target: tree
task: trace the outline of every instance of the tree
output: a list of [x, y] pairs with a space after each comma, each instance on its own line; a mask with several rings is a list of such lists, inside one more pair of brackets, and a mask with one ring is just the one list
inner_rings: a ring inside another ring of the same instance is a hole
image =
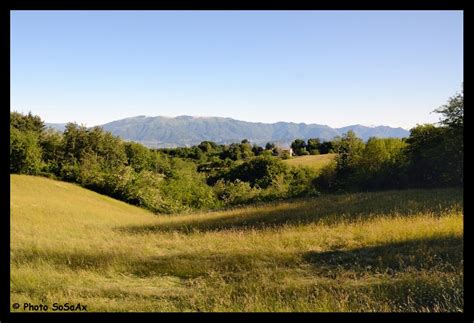
[[264, 149], [262, 147], [255, 144], [252, 147], [252, 151], [255, 156], [257, 156], [261, 155], [264, 151]]
[[288, 167], [280, 160], [275, 158], [258, 156], [237, 166], [224, 175], [224, 178], [228, 181], [232, 181], [239, 180], [249, 182], [252, 187], [257, 185], [261, 188], [268, 188], [276, 180], [278, 176], [286, 174]]
[[409, 161], [409, 175], [413, 186], [431, 186], [440, 184], [442, 176], [446, 169], [446, 163], [445, 158], [447, 158], [445, 150], [446, 146], [444, 142], [446, 133], [445, 127], [437, 127], [431, 124], [418, 125], [410, 130], [410, 135], [406, 141], [408, 144], [406, 151]]
[[241, 155], [243, 159], [245, 159], [254, 156], [254, 151], [253, 153], [252, 147], [248, 140], [244, 139], [241, 143], [240, 145]]
[[42, 158], [46, 165], [44, 171], [55, 174], [57, 176], [59, 176], [63, 160], [64, 151], [63, 150], [63, 137], [62, 133], [52, 129], [47, 129], [41, 133], [39, 137], [39, 144], [42, 150]]
[[265, 145], [265, 149], [268, 150], [272, 150], [277, 146], [273, 143], [269, 142]]
[[233, 160], [237, 160], [242, 159], [242, 156], [240, 146], [239, 144], [233, 143], [223, 152], [223, 159], [227, 158], [227, 157]]
[[88, 145], [87, 134], [87, 128], [84, 126], [80, 126], [76, 123], [67, 123], [65, 127], [65, 131], [63, 132], [64, 144], [64, 156], [67, 162], [71, 164], [71, 163], [78, 162], [80, 158], [82, 152], [87, 149]]
[[140, 172], [143, 170], [149, 170], [151, 162], [151, 153], [149, 149], [142, 145], [134, 142], [126, 142], [124, 146], [125, 153], [127, 157], [128, 165], [132, 167], [136, 172]]
[[16, 127], [10, 126], [10, 172], [15, 173], [27, 174], [34, 175], [39, 173], [44, 165], [42, 158], [42, 152], [38, 142], [38, 134], [34, 131], [31, 130], [21, 131]]
[[291, 143], [291, 147], [296, 155], [303, 155], [306, 150], [306, 144], [304, 140], [300, 139], [296, 139]]
[[406, 146], [405, 142], [398, 138], [379, 138], [371, 137], [366, 143], [361, 155], [355, 166], [354, 180], [359, 188], [368, 189], [375, 189], [399, 187], [401, 183], [401, 178], [404, 172], [403, 150]]
[[361, 155], [364, 148], [364, 144], [362, 140], [356, 136], [354, 132], [350, 130], [345, 134], [343, 134], [342, 138], [337, 138], [333, 141], [334, 149], [338, 154], [336, 158], [336, 172], [338, 181], [340, 186], [344, 187], [349, 185], [351, 177], [355, 172], [357, 167], [357, 163]]
[[319, 149], [320, 154], [327, 154], [333, 152], [333, 148], [334, 149], [332, 141], [324, 141], [324, 142], [320, 144]]
[[433, 111], [440, 114], [443, 116], [440, 120], [440, 124], [454, 129], [463, 129], [463, 91], [460, 92], [462, 93], [458, 93], [454, 96], [448, 99], [448, 103]]
[[319, 153], [319, 151], [321, 143], [319, 139], [317, 138], [311, 138], [307, 140], [307, 146], [306, 148], [308, 152], [312, 155], [320, 154]]
[[427, 125], [419, 125], [410, 130], [410, 135], [407, 139], [408, 146], [406, 152], [409, 164], [408, 171], [408, 175], [413, 186], [463, 185], [463, 162], [464, 158], [463, 143], [463, 91], [450, 98], [447, 103], [433, 111], [442, 115], [438, 126], [426, 124]]
[[44, 123], [39, 116], [33, 115], [30, 111], [26, 116], [18, 112], [10, 112], [10, 125], [15, 128], [21, 131], [31, 131], [35, 132], [39, 134], [43, 131], [45, 127]]
[[450, 171], [446, 182], [457, 185], [462, 185], [463, 181], [464, 142], [463, 111], [463, 90], [459, 93], [449, 99], [447, 104], [435, 110], [435, 112], [442, 114], [443, 117], [439, 123], [446, 127], [446, 133], [444, 139], [444, 145], [446, 156], [445, 162], [447, 167]]
[[211, 141], [202, 141], [198, 146], [200, 150], [204, 153], [210, 153], [214, 151], [217, 147], [217, 144]]

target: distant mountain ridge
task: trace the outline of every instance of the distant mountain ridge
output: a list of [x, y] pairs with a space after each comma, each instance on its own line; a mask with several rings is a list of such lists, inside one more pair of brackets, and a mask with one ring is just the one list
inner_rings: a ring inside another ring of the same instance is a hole
[[[339, 128], [332, 128], [326, 125], [287, 122], [267, 123], [241, 121], [230, 118], [216, 117], [198, 117], [188, 116], [168, 117], [156, 116], [158, 117], [137, 116], [114, 121], [100, 126], [125, 140], [138, 142], [153, 148], [188, 146], [196, 145], [205, 140], [213, 141], [219, 144], [228, 144], [247, 139], [252, 143], [264, 145], [268, 142], [275, 142], [282, 146], [287, 146], [296, 138], [306, 139], [311, 138], [319, 138], [323, 140], [330, 140], [351, 130], [359, 137], [366, 141], [369, 137], [395, 137], [400, 138], [409, 136], [409, 131], [402, 128], [395, 128], [387, 126], [368, 127], [361, 125], [355, 125]], [[60, 131], [64, 129], [65, 124], [46, 124], [50, 127]]]

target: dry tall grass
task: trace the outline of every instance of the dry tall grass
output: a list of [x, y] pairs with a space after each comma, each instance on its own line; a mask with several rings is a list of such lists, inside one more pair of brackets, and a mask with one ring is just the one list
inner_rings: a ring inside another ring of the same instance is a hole
[[70, 184], [37, 177], [11, 175], [11, 301], [19, 303], [87, 303], [89, 311], [428, 311], [463, 311], [463, 216], [462, 191], [457, 189], [415, 190], [323, 196], [318, 198], [266, 204], [224, 211], [172, 216], [156, 216], [146, 211]]

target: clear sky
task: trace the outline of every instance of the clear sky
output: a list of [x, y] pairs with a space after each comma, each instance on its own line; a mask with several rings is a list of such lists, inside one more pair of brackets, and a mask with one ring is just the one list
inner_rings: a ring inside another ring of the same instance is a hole
[[74, 121], [91, 126], [137, 115], [158, 116], [220, 116], [249, 121], [268, 122], [287, 121], [325, 124], [336, 127], [354, 124], [400, 126], [408, 129], [418, 123], [437, 122], [440, 116], [430, 112], [446, 102], [448, 98], [463, 88], [463, 11], [141, 11], [11, 11], [11, 110], [38, 114], [49, 123]]

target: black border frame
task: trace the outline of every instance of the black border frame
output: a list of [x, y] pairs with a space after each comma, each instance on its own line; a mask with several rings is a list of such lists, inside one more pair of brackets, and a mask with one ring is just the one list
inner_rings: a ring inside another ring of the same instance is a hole
[[[93, 319], [116, 322], [145, 321], [161, 321], [176, 320], [201, 322], [211, 320], [224, 320], [267, 319], [271, 321], [299, 321], [297, 320], [352, 322], [359, 320], [365, 322], [395, 322], [413, 319], [422, 322], [442, 321], [455, 322], [474, 322], [472, 303], [468, 301], [471, 292], [467, 287], [471, 281], [469, 276], [464, 275], [464, 313], [458, 313], [128, 313], [124, 312], [116, 313], [25, 313], [11, 312], [10, 295], [10, 218], [7, 214], [6, 205], [10, 210], [10, 180], [7, 136], [9, 136], [9, 113], [6, 106], [10, 106], [10, 97], [4, 94], [2, 98], [5, 102], [1, 111], [0, 123], [2, 121], [0, 143], [2, 147], [1, 161], [2, 165], [1, 179], [2, 190], [1, 199], [2, 213], [0, 227], [2, 231], [1, 258], [0, 262], [1, 268], [0, 293], [0, 323], [43, 319], [49, 322], [61, 322], [73, 320], [83, 321]], [[344, 10], [461, 10], [465, 14], [465, 5], [463, 1], [455, 0], [420, 0], [394, 2], [370, 0], [357, 1], [353, 0], [322, 1], [312, 3], [302, 1], [296, 2], [251, 3], [223, 1], [197, 1], [187, 0], [147, 3], [143, 1], [135, 1], [131, 3], [95, 3], [91, 1], [72, 2], [36, 1], [29, 0], [14, 4], [9, 4], [7, 8], [2, 8], [1, 18], [1, 51], [7, 53], [2, 63], [2, 80], [10, 87], [10, 11], [15, 10]], [[469, 216], [464, 218], [464, 245], [467, 246], [466, 228], [471, 227]], [[470, 266], [464, 246], [464, 273], [469, 272]]]

